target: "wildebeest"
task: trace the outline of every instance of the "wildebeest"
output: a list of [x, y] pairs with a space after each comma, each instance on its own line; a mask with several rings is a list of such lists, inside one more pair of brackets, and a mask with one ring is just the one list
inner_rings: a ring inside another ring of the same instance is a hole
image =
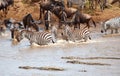
[[78, 9], [72, 8], [67, 8], [59, 6], [54, 7], [51, 11], [54, 15], [55, 13], [55, 16], [59, 19], [60, 27], [62, 24], [61, 23], [65, 22], [68, 18], [72, 18], [72, 17], [77, 10]]
[[72, 19], [72, 23], [73, 23], [75, 27], [73, 28], [75, 28], [79, 27], [80, 29], [80, 23], [84, 24], [85, 23], [86, 24], [85, 29], [86, 27], [90, 28], [90, 24], [89, 24], [91, 19], [91, 21], [92, 21], [95, 27], [96, 27], [96, 24], [92, 17], [93, 16], [91, 16], [88, 14], [86, 14], [79, 12], [79, 9], [74, 15]]
[[36, 30], [34, 31], [39, 31], [39, 27], [35, 22], [31, 14], [26, 14], [28, 15], [24, 16], [23, 20], [23, 24], [25, 28], [25, 29], [29, 30], [27, 29], [33, 28]]
[[54, 0], [50, 0], [52, 4], [54, 4], [56, 6], [60, 6], [65, 7], [65, 6], [62, 0], [56, 0], [58, 1]]
[[41, 19], [43, 14], [44, 14], [44, 11], [47, 10], [51, 10], [53, 8], [53, 4], [49, 1], [42, 1], [38, 4], [40, 4], [40, 14], [39, 19]]
[[67, 5], [68, 9], [70, 6], [71, 8], [73, 4], [71, 0], [67, 1]]
[[0, 10], [4, 10], [3, 11], [5, 15], [6, 16], [8, 8], [8, 6], [13, 5], [14, 4], [14, 0], [0, 0]]
[[102, 34], [104, 31], [106, 35], [107, 30], [111, 30], [111, 34], [113, 34], [114, 29], [116, 34], [117, 32], [118, 34], [118, 30], [120, 27], [120, 17], [117, 17], [110, 19], [105, 22], [102, 23], [102, 31], [101, 29]]
[[58, 6], [64, 7], [64, 5], [62, 1], [49, 0], [45, 1], [40, 1], [39, 5], [40, 3], [40, 15], [39, 19], [43, 18], [42, 17], [42, 14], [44, 14], [44, 11], [47, 10], [52, 10], [55, 5], [55, 7]]

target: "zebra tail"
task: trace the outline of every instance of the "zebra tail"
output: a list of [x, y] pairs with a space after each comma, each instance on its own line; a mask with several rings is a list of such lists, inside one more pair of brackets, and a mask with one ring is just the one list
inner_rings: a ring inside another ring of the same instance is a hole
[[95, 27], [96, 27], [96, 25], [95, 21], [91, 18], [92, 21]]

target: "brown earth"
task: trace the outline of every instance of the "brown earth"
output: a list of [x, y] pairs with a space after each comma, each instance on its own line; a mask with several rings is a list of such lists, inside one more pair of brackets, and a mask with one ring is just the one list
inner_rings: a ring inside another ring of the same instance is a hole
[[[15, 3], [14, 7], [11, 7], [8, 13], [6, 18], [12, 18], [10, 17], [17, 19], [17, 20], [21, 20], [27, 13], [31, 13], [32, 14], [34, 18], [38, 20], [39, 18], [39, 5], [40, 4], [36, 3], [29, 5], [31, 4], [25, 4], [19, 0], [17, 0]], [[119, 8], [115, 5], [113, 6], [108, 7], [110, 8], [106, 8], [102, 13], [98, 8], [98, 10], [91, 14], [96, 22], [102, 21], [118, 16], [120, 16], [120, 8]]]

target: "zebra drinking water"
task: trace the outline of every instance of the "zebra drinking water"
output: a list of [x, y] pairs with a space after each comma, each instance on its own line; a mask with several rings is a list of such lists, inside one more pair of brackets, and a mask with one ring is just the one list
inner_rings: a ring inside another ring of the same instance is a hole
[[90, 34], [90, 32], [88, 28], [81, 29], [77, 29], [73, 30], [68, 26], [66, 25], [63, 30], [62, 36], [66, 36], [66, 39], [67, 41], [72, 39], [72, 41], [79, 40], [85, 39], [84, 40], [85, 42], [89, 39], [87, 38], [91, 39]]
[[118, 33], [118, 29], [120, 28], [120, 17], [117, 17], [110, 19], [107, 21], [102, 23], [102, 28], [101, 33], [105, 32], [106, 35], [107, 30], [111, 29], [109, 30], [111, 30], [111, 34], [113, 34], [113, 30], [115, 30], [115, 33]]

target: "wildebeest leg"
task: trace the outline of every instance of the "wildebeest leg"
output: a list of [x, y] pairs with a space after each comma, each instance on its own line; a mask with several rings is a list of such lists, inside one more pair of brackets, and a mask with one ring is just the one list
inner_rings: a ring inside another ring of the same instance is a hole
[[45, 26], [46, 28], [44, 29], [49, 30], [49, 22], [47, 21], [45, 21]]
[[40, 15], [39, 19], [41, 19], [43, 14], [43, 8], [40, 7]]
[[80, 23], [77, 24], [77, 25], [80, 30]]
[[75, 29], [76, 27], [77, 29], [77, 24], [74, 24], [74, 31]]
[[59, 29], [61, 29], [62, 23], [63, 22], [59, 21], [59, 27], [58, 25]]
[[40, 8], [40, 14], [39, 19], [41, 19], [41, 14], [42, 10], [41, 12], [41, 6]]
[[90, 28], [89, 22], [87, 22], [85, 27], [83, 28], [88, 28], [86, 27]]
[[118, 33], [118, 29], [115, 29], [115, 33]]

